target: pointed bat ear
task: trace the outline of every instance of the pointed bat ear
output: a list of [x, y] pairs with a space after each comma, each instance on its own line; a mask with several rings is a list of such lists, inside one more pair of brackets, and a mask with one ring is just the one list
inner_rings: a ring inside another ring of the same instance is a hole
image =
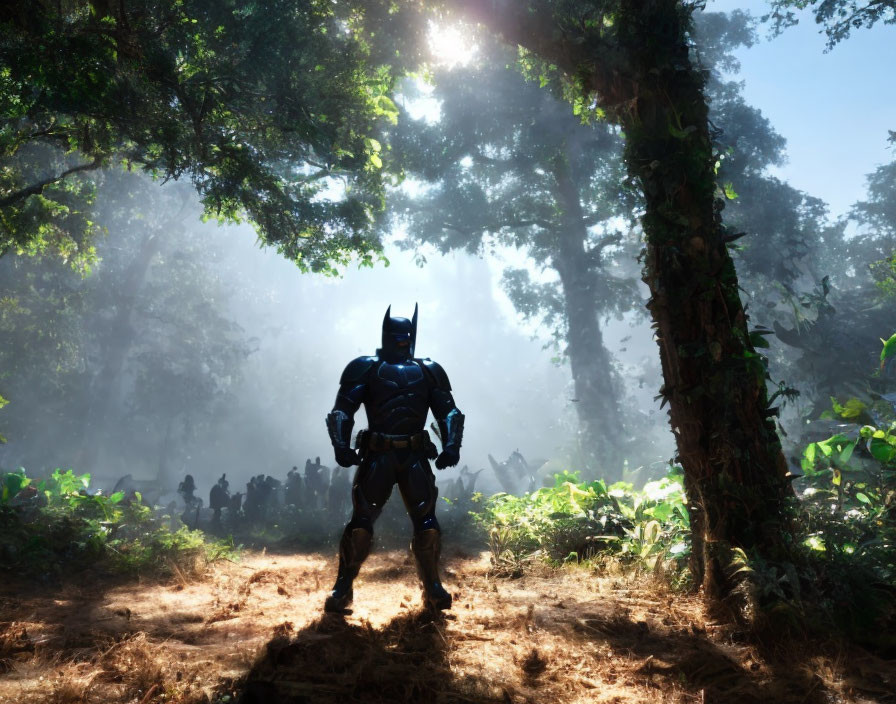
[[391, 316], [391, 304], [390, 304], [385, 314], [383, 321], [383, 329], [385, 330], [387, 326], [387, 324]]
[[416, 334], [417, 327], [418, 313], [418, 305], [419, 304], [415, 303], [415, 308], [412, 320], [413, 333]]

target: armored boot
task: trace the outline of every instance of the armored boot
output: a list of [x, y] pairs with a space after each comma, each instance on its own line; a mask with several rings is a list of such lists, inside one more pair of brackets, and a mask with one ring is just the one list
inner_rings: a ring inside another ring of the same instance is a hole
[[452, 596], [445, 590], [440, 581], [438, 570], [441, 542], [440, 536], [441, 532], [437, 529], [428, 529], [415, 534], [412, 541], [411, 548], [416, 560], [418, 575], [422, 583], [424, 599], [428, 606], [434, 610], [442, 610], [449, 609], [452, 604]]
[[332, 591], [325, 601], [325, 612], [343, 612], [353, 599], [353, 592], [352, 585], [359, 572], [361, 565], [369, 553], [373, 534], [362, 528], [346, 528], [340, 541], [339, 552], [339, 562], [337, 578]]

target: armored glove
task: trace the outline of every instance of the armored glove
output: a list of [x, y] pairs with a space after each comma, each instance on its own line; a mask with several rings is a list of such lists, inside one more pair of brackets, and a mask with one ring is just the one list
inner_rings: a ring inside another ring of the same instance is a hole
[[333, 445], [336, 462], [343, 467], [360, 464], [360, 458], [357, 452], [350, 447], [351, 432], [353, 425], [353, 421], [344, 411], [334, 410], [326, 417], [326, 423], [331, 441]]
[[357, 451], [347, 447], [337, 446], [334, 450], [336, 462], [343, 467], [348, 467], [360, 464], [360, 458]]
[[442, 440], [443, 449], [436, 459], [435, 465], [438, 470], [457, 465], [459, 461], [459, 451], [462, 443], [464, 424], [464, 416], [458, 409], [453, 408], [444, 419], [439, 420], [440, 435]]
[[435, 465], [438, 470], [457, 465], [459, 461], [459, 453], [458, 449], [452, 446], [448, 446], [439, 454], [435, 461]]

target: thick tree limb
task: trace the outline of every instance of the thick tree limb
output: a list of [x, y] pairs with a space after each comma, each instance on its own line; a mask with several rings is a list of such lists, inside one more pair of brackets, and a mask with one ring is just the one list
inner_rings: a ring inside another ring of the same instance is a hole
[[519, 45], [558, 67], [569, 75], [580, 77], [586, 90], [597, 92], [602, 106], [609, 108], [630, 100], [634, 87], [628, 59], [615, 43], [603, 34], [604, 29], [600, 21], [588, 29], [579, 23], [568, 32], [563, 29], [572, 20], [555, 11], [556, 4], [545, 0], [454, 0], [450, 4], [467, 19], [480, 23], [509, 43]]
[[616, 232], [602, 238], [594, 245], [586, 250], [586, 257], [588, 262], [593, 265], [600, 265], [603, 251], [608, 247], [620, 244], [622, 240], [622, 233]]
[[75, 173], [98, 169], [102, 166], [102, 160], [97, 157], [94, 161], [68, 169], [57, 176], [42, 180], [23, 189], [14, 192], [0, 199], [0, 208], [4, 208], [12, 205], [33, 195], [41, 194], [46, 187], [62, 180]]

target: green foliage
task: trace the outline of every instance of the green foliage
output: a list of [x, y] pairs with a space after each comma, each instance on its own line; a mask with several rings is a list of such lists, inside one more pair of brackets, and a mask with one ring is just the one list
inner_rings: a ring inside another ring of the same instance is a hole
[[173, 528], [169, 517], [156, 515], [137, 495], [127, 499], [122, 491], [109, 495], [89, 493], [90, 475], [56, 469], [48, 479], [36, 481], [21, 470], [0, 474], [0, 570], [42, 574], [57, 574], [98, 564], [116, 572], [163, 574], [180, 569], [194, 569], [198, 560], [220, 559], [234, 552], [233, 542], [208, 542], [202, 532], [181, 527]]
[[0, 476], [0, 506], [4, 506], [24, 488], [30, 484], [31, 480], [25, 476], [24, 469], [17, 472], [8, 472]]
[[883, 24], [896, 24], [896, 0], [771, 0], [772, 12], [762, 19], [773, 21], [777, 32], [796, 23], [797, 19], [793, 9], [801, 10], [810, 7], [817, 24], [822, 25], [828, 37], [828, 48], [847, 38], [854, 29], [869, 28], [879, 22]]
[[[881, 538], [880, 531], [888, 534], [891, 541], [896, 537], [896, 406], [891, 395], [879, 396], [870, 405], [857, 398], [852, 398], [842, 404], [832, 397], [833, 412], [829, 415], [855, 423], [853, 429], [842, 431], [826, 439], [808, 443], [803, 451], [801, 461], [803, 490], [802, 496], [811, 512], [830, 517], [833, 522], [825, 528], [826, 536], [836, 523], [858, 522], [866, 533], [875, 535], [875, 540]], [[815, 549], [855, 552], [860, 544], [850, 540], [833, 541], [822, 535], [810, 534], [806, 544]], [[881, 357], [882, 364], [896, 353], [896, 335], [885, 341]], [[896, 571], [890, 571], [885, 578], [896, 580]]]
[[869, 270], [881, 295], [886, 299], [896, 299], [896, 252], [891, 256], [873, 263], [869, 266]]
[[876, 647], [892, 648], [896, 643], [892, 629], [896, 619], [896, 440], [895, 423], [885, 430], [864, 425], [857, 434], [842, 433], [807, 446], [803, 454], [804, 475], [795, 485], [801, 499], [795, 548], [790, 561], [785, 563], [769, 561], [756, 554], [740, 554], [733, 567], [749, 586], [755, 604], [781, 628], [786, 622], [799, 628], [811, 627], [828, 633], [831, 624], [858, 641]]
[[[822, 614], [861, 641], [892, 647], [896, 642], [885, 625], [896, 620], [896, 443], [896, 410], [892, 395], [879, 394], [868, 402], [853, 397], [842, 404], [833, 398], [829, 417], [852, 422], [853, 426], [825, 439], [808, 443], [802, 452], [801, 463], [803, 476], [794, 483], [801, 500], [799, 546], [793, 564], [781, 566], [753, 560], [750, 573], [760, 602], [770, 604], [773, 609], [789, 608], [795, 614]], [[881, 359], [889, 359], [887, 341]]]
[[577, 473], [559, 473], [554, 476], [554, 485], [520, 496], [497, 494], [488, 498], [480, 497], [473, 518], [488, 532], [493, 562], [498, 569], [512, 574], [519, 572], [524, 562], [538, 557], [556, 563], [560, 561], [617, 558], [628, 564], [649, 569], [666, 568], [679, 579], [683, 578], [686, 560], [690, 550], [689, 517], [683, 490], [680, 469], [674, 468], [665, 478], [647, 484], [637, 492], [630, 483], [620, 482], [607, 486], [603, 480], [581, 482]]
[[355, 253], [368, 257], [380, 247], [368, 230], [382, 204], [382, 174], [385, 158], [377, 135], [396, 119], [396, 109], [388, 96], [393, 76], [370, 42], [365, 7], [327, 1], [234, 3], [211, 0], [135, 0], [122, 4], [80, 0], [61, 4], [21, 0], [5, 5], [0, 24], [0, 253], [56, 251], [82, 268], [91, 260], [90, 238], [101, 230], [91, 214], [99, 168], [139, 168], [161, 179], [189, 179], [201, 197], [208, 217], [231, 221], [249, 218], [262, 238], [307, 270], [328, 271]]
[[887, 340], [881, 339], [883, 346], [880, 357], [881, 369], [883, 369], [888, 360], [896, 356], [896, 332]]
[[803, 452], [801, 464], [808, 486], [804, 492], [804, 497], [812, 497], [814, 501], [830, 501], [833, 505], [833, 512], [856, 509], [864, 511], [868, 508], [889, 506], [896, 498], [896, 422], [885, 428], [878, 428], [868, 425], [862, 426], [857, 434], [839, 433], [825, 440], [808, 444]]

